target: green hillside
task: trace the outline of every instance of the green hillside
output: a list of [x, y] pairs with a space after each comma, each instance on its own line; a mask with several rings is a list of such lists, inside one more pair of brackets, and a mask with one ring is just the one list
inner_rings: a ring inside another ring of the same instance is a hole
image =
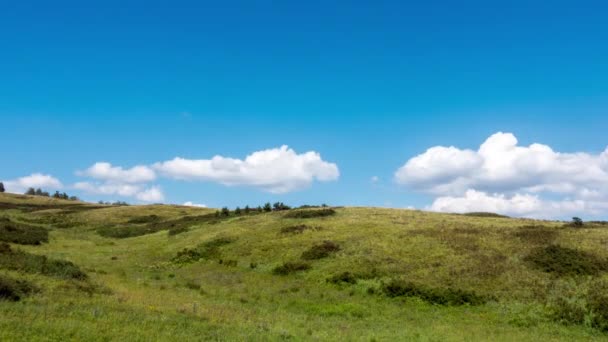
[[0, 340], [119, 340], [138, 341], [171, 340], [347, 340], [373, 341], [416, 340], [424, 341], [467, 340], [515, 341], [524, 340], [608, 340], [608, 227], [600, 222], [573, 228], [560, 222], [514, 219], [484, 214], [452, 215], [409, 210], [370, 208], [315, 208], [269, 212], [251, 212], [218, 217], [215, 210], [171, 205], [129, 206], [98, 205], [40, 197], [0, 194]]

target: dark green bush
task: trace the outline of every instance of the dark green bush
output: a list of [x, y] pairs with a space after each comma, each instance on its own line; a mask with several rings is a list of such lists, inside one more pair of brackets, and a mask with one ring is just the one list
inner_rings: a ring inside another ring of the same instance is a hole
[[69, 261], [47, 258], [46, 256], [33, 254], [18, 250], [13, 250], [7, 243], [0, 243], [0, 269], [14, 270], [29, 273], [36, 273], [61, 278], [83, 280], [87, 279], [87, 275], [76, 265]]
[[322, 209], [309, 209], [303, 210], [299, 209], [291, 211], [284, 215], [285, 218], [308, 218], [323, 217], [330, 216], [336, 214], [336, 210], [329, 208], [324, 208]]
[[587, 252], [555, 245], [551, 245], [546, 247], [540, 247], [533, 250], [524, 260], [536, 268], [542, 271], [555, 274], [559, 276], [576, 275], [595, 275], [608, 270], [608, 261], [597, 256], [597, 255]]
[[34, 285], [26, 281], [22, 280], [17, 280], [0, 274], [0, 300], [18, 301], [27, 295], [38, 290]]
[[8, 218], [0, 218], [0, 241], [28, 245], [38, 245], [44, 242], [48, 242], [48, 230], [42, 227], [34, 226], [21, 223], [13, 222]]
[[568, 281], [560, 281], [553, 284], [549, 291], [547, 302], [547, 307], [550, 313], [550, 317], [557, 322], [565, 324], [572, 324], [587, 325], [604, 332], [608, 332], [608, 282], [605, 280], [600, 280], [596, 279], [581, 283], [570, 280]]
[[350, 272], [341, 272], [343, 273], [336, 274], [333, 276], [327, 279], [327, 283], [328, 282], [336, 284], [344, 283], [351, 284], [356, 284], [357, 282], [357, 277], [353, 274]]
[[499, 214], [490, 212], [469, 212], [471, 213], [466, 213], [462, 215], [469, 216], [477, 217], [494, 218], [508, 218], [509, 216]]
[[302, 254], [301, 258], [305, 260], [312, 260], [321, 259], [327, 257], [333, 253], [338, 252], [341, 248], [337, 243], [330, 241], [326, 240], [319, 244], [313, 246]]
[[173, 236], [189, 231], [189, 228], [185, 226], [179, 226], [177, 227], [173, 227], [168, 230], [168, 234], [169, 236]]
[[167, 229], [166, 227], [158, 226], [147, 226], [149, 225], [139, 226], [134, 225], [128, 226], [117, 225], [115, 226], [110, 226], [102, 227], [97, 229], [97, 233], [102, 236], [112, 238], [127, 238], [140, 236], [155, 233], [159, 231]]
[[469, 305], [479, 305], [483, 304], [488, 300], [484, 297], [479, 295], [472, 291], [465, 291], [460, 289], [446, 288], [433, 288], [420, 285], [410, 282], [396, 279], [382, 286], [382, 290], [388, 297], [397, 297], [401, 296], [408, 297], [417, 297], [427, 302], [434, 304], [450, 306]]
[[281, 265], [274, 268], [273, 270], [273, 274], [278, 275], [288, 275], [296, 272], [309, 270], [311, 267], [308, 263], [300, 262], [285, 262], [285, 263]]
[[298, 234], [302, 233], [307, 230], [313, 230], [311, 231], [321, 230], [321, 227], [310, 226], [302, 224], [299, 225], [291, 226], [281, 228], [281, 233], [284, 234]]
[[173, 262], [178, 263], [190, 263], [198, 261], [202, 259], [210, 259], [218, 257], [221, 255], [220, 247], [226, 245], [235, 241], [234, 239], [225, 237], [221, 237], [206, 242], [199, 245], [194, 248], [190, 249], [186, 248], [181, 251], [177, 253], [176, 257], [173, 258]]
[[[218, 222], [219, 218], [214, 214], [208, 214], [196, 216], [185, 216], [178, 219], [164, 221], [155, 215], [152, 215], [134, 218], [129, 225], [117, 225], [102, 227], [97, 229], [98, 234], [105, 237], [116, 238], [127, 238], [145, 235], [155, 233], [164, 230], [168, 230], [170, 235], [174, 235], [185, 232], [193, 225], [206, 223], [210, 224]], [[137, 224], [132, 222], [138, 222], [144, 224]]]

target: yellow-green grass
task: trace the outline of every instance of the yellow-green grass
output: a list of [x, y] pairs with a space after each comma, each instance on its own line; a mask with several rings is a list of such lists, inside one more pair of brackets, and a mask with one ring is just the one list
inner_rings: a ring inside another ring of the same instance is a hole
[[[389, 341], [400, 340], [445, 341], [493, 340], [502, 341], [537, 340], [606, 340], [607, 334], [583, 325], [562, 325], [548, 317], [545, 299], [557, 283], [569, 281], [530, 266], [524, 259], [534, 249], [546, 243], [518, 235], [524, 225], [541, 225], [557, 232], [550, 243], [583, 250], [608, 259], [608, 230], [563, 228], [560, 222], [440, 214], [417, 211], [373, 208], [337, 208], [335, 215], [320, 218], [298, 219], [285, 218], [285, 211], [226, 218], [212, 223], [193, 224], [189, 231], [171, 237], [166, 231], [125, 239], [104, 238], [94, 228], [106, 224], [126, 224], [130, 219], [153, 214], [167, 220], [207, 214], [213, 210], [175, 206], [100, 206], [41, 198], [0, 194], [0, 203], [64, 205], [91, 207], [66, 213], [61, 207], [32, 211], [0, 209], [0, 215], [46, 227], [51, 229], [49, 243], [38, 246], [11, 245], [16, 249], [74, 262], [89, 274], [89, 286], [98, 290], [86, 291], [81, 283], [14, 271], [0, 270], [0, 274], [28, 280], [42, 289], [19, 302], [0, 301], [0, 340], [133, 340], [332, 340]], [[412, 297], [390, 298], [382, 294], [382, 283], [397, 278], [436, 288], [448, 287], [471, 291], [492, 299], [480, 306], [449, 306], [433, 305]], [[301, 261], [301, 253], [326, 240], [339, 244], [340, 250], [323, 259], [308, 261], [312, 269], [284, 276], [274, 275], [272, 270], [285, 262]], [[221, 237], [233, 239], [231, 243], [221, 246], [216, 257], [183, 264], [171, 262], [178, 252]], [[344, 272], [351, 272], [359, 278], [356, 284], [331, 284], [326, 279]], [[296, 233], [282, 233], [281, 228], [301, 224], [319, 228]], [[59, 228], [45, 221], [54, 216], [74, 222], [69, 228]], [[236, 261], [236, 266], [226, 266], [227, 261]]]

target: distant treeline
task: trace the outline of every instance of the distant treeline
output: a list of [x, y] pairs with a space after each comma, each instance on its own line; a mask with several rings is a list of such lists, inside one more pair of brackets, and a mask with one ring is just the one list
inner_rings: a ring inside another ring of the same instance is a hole
[[35, 189], [31, 187], [24, 193], [27, 195], [39, 196], [50, 197], [58, 199], [77, 201], [79, 200], [79, 198], [75, 196], [70, 196], [64, 192], [62, 193], [61, 194], [58, 190], [52, 195], [48, 194], [50, 193], [39, 188]]
[[108, 201], [104, 202], [103, 200], [98, 201], [98, 204], [105, 205], [123, 206], [129, 206], [129, 203], [128, 203], [124, 201], [120, 201], [110, 202]]
[[[237, 216], [245, 214], [260, 213], [264, 212], [281, 211], [293, 209], [296, 209], [283, 203], [284, 202], [276, 202], [272, 204], [268, 202], [261, 206], [253, 207], [249, 207], [248, 205], [243, 208], [237, 207], [231, 211], [228, 207], [224, 207], [220, 210], [216, 211], [216, 216], [220, 217], [223, 216], [230, 216], [231, 214]], [[297, 209], [316, 208], [324, 208], [329, 207], [325, 204], [320, 205], [303, 205], [297, 208]]]

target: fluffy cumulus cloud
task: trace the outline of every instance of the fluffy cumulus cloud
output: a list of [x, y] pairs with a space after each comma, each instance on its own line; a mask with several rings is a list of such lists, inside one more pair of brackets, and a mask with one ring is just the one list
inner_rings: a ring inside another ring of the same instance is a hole
[[336, 180], [339, 176], [339, 171], [336, 164], [327, 162], [322, 159], [319, 153], [311, 151], [302, 154], [298, 154], [286, 146], [255, 152], [249, 155], [243, 160], [220, 156], [216, 156], [210, 159], [200, 159], [196, 160], [179, 158], [155, 164], [153, 168], [166, 177], [182, 180], [191, 180], [210, 181], [229, 186], [252, 186], [273, 193], [284, 193], [302, 189], [310, 186], [314, 180], [321, 181], [329, 181]]
[[190, 201], [188, 201], [182, 204], [185, 206], [196, 207], [205, 208], [208, 206], [204, 204], [202, 204], [194, 203]]
[[535, 143], [528, 146], [519, 146], [516, 138], [513, 134], [500, 132], [491, 136], [476, 150], [463, 149], [439, 146], [430, 148], [425, 152], [408, 160], [395, 174], [395, 180], [402, 185], [438, 196], [429, 208], [433, 210], [455, 212], [480, 211], [491, 211], [520, 216], [532, 216], [553, 217], [574, 214], [589, 214], [596, 215], [607, 209], [608, 197], [608, 148], [599, 154], [558, 152], [546, 145]]
[[155, 186], [147, 188], [143, 185], [139, 184], [105, 183], [98, 183], [85, 181], [83, 182], [74, 183], [73, 188], [92, 194], [111, 196], [132, 197], [144, 202], [162, 202], [164, 199], [164, 195], [159, 187]]
[[129, 169], [124, 169], [118, 166], [112, 166], [112, 164], [105, 162], [97, 162], [84, 171], [77, 172], [78, 175], [111, 182], [126, 183], [143, 183], [153, 181], [156, 179], [155, 171], [147, 166], [135, 166]]
[[33, 173], [33, 174], [16, 179], [3, 181], [7, 192], [16, 193], [22, 193], [29, 188], [53, 189], [52, 190], [60, 189], [64, 186], [58, 179], [50, 175], [46, 174], [37, 173]]

